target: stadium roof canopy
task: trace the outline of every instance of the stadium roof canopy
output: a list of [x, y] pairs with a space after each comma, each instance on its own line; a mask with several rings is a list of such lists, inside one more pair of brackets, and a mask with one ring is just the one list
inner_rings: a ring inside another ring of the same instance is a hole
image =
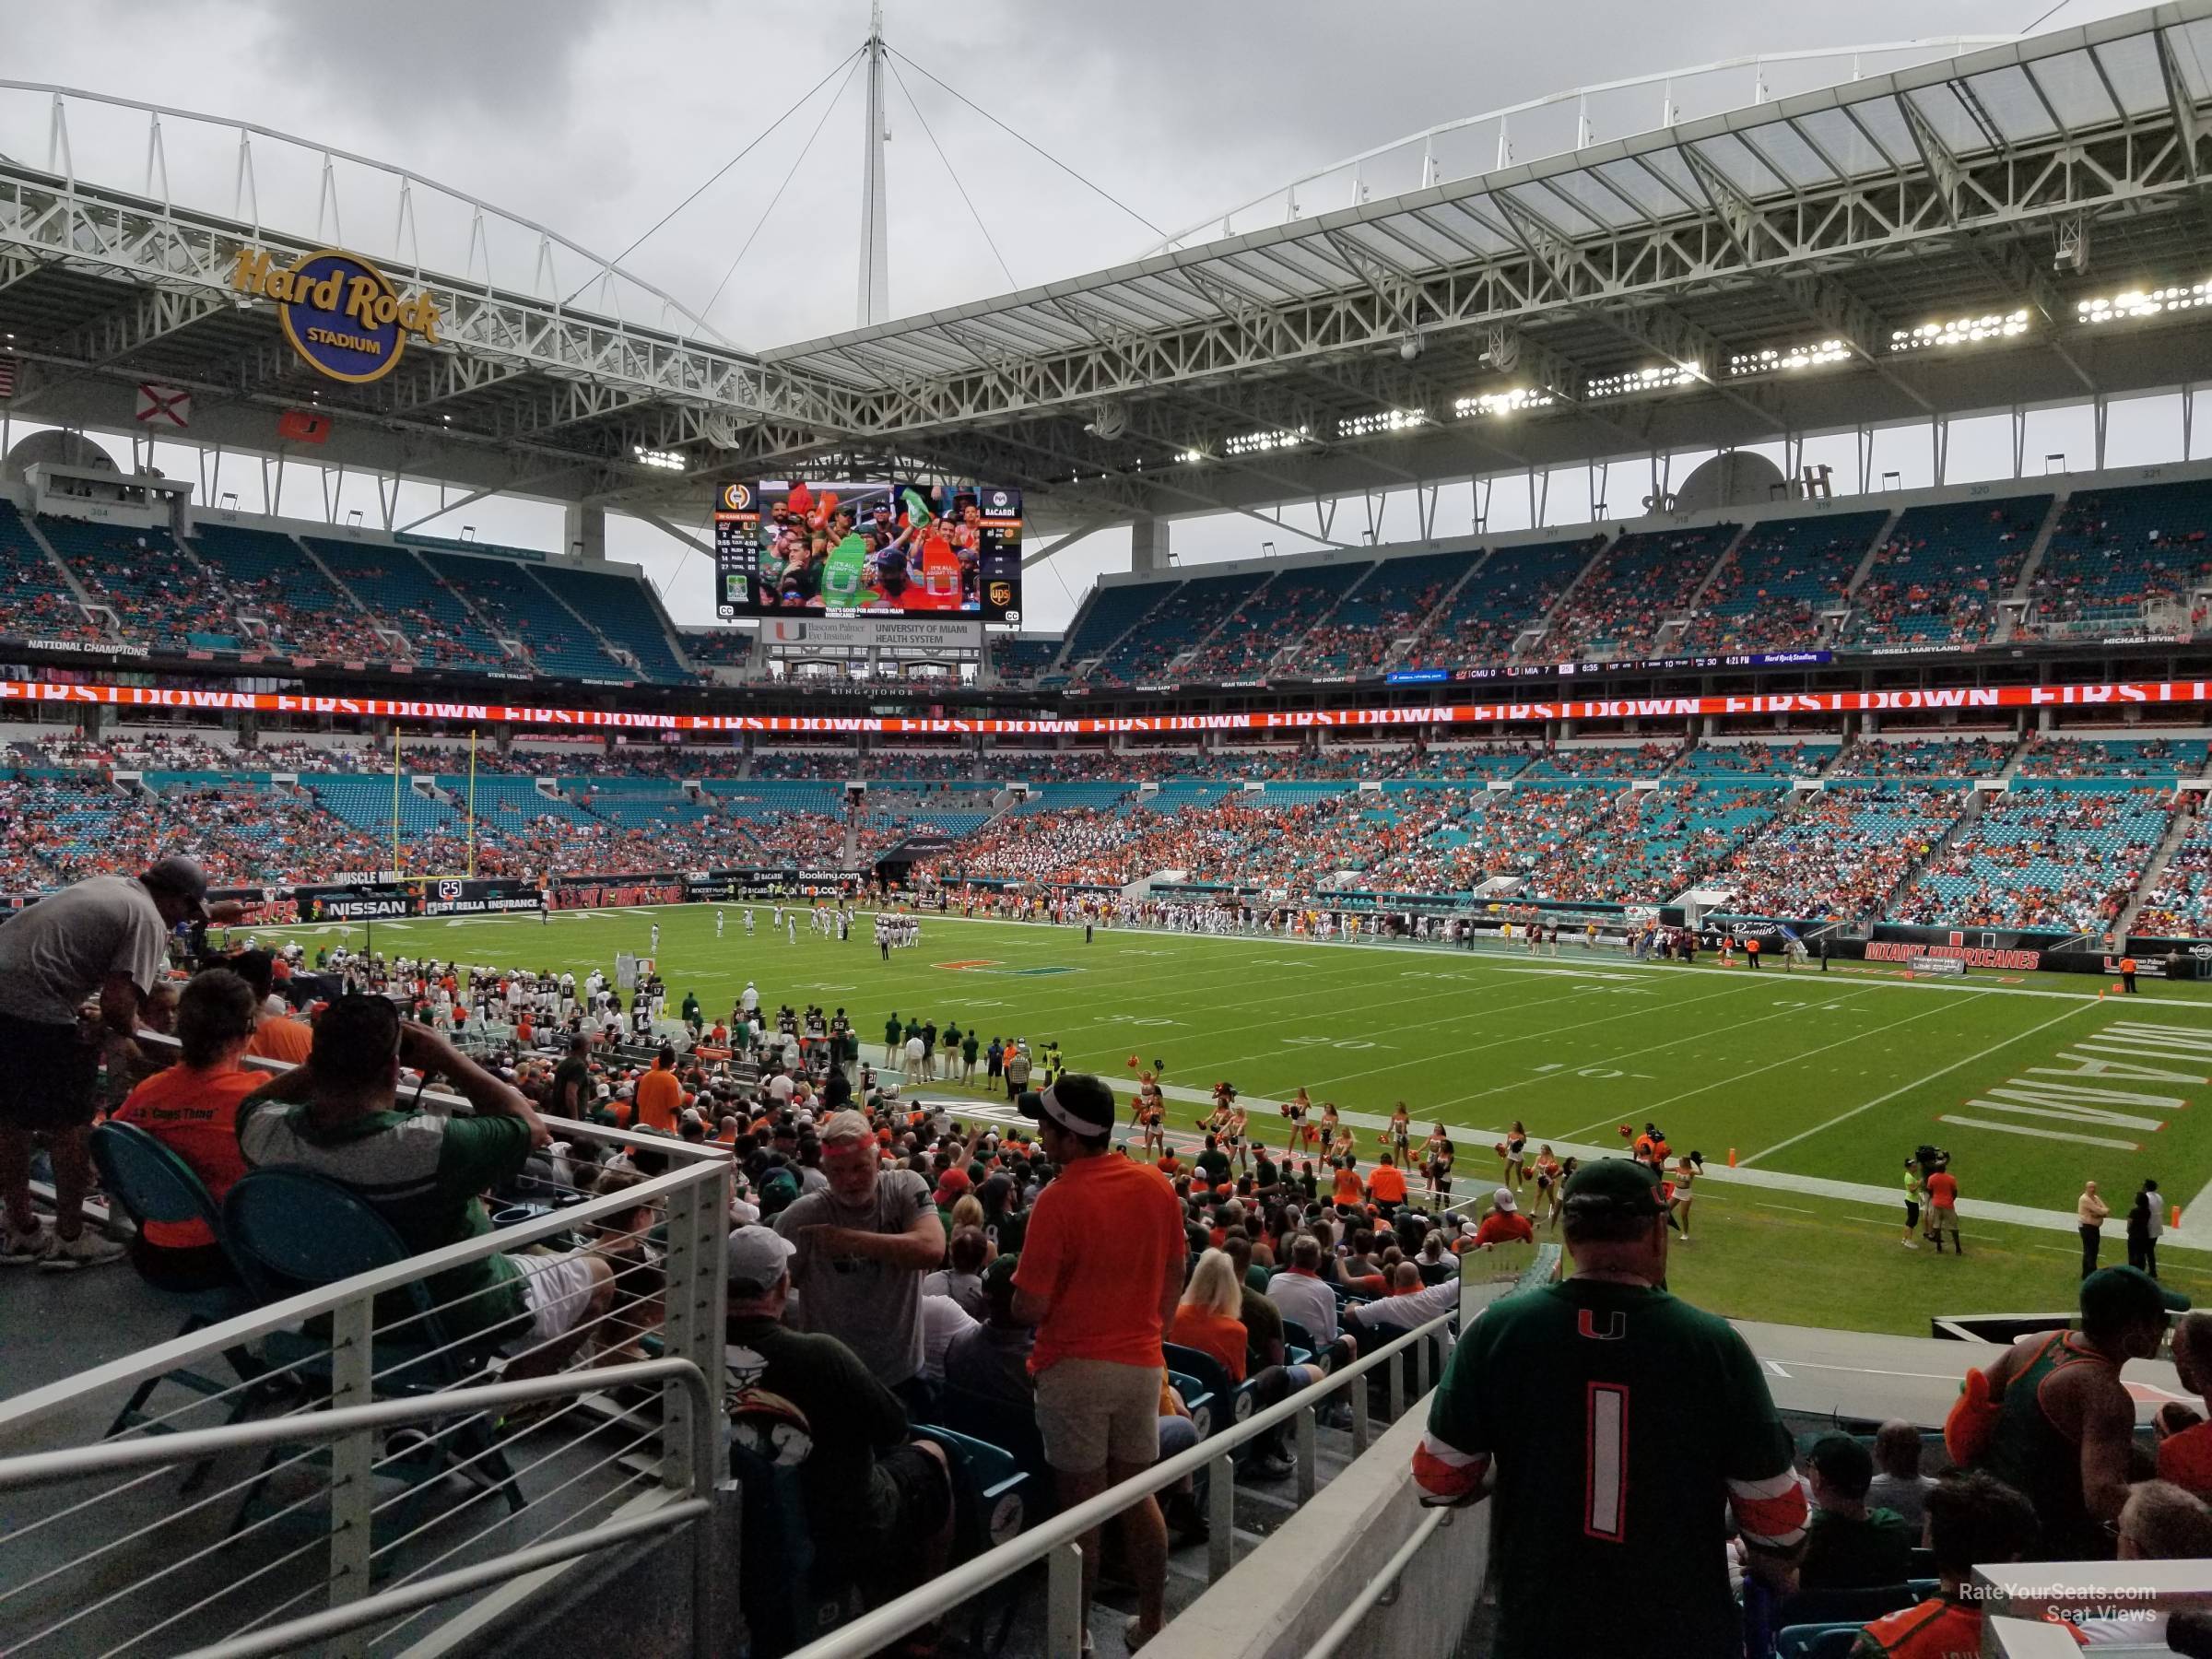
[[[1026, 487], [1033, 516], [1054, 527], [1265, 505], [1513, 470], [2127, 394], [2211, 378], [2212, 218], [2205, 131], [2212, 116], [2212, 0], [2183, 2], [1858, 79], [1308, 215], [1287, 190], [1276, 222], [1197, 243], [1184, 238], [1135, 263], [981, 302], [756, 353], [725, 344], [669, 298], [547, 231], [394, 168], [237, 124], [3, 81], [0, 98], [50, 103], [43, 165], [0, 159], [0, 349], [25, 364], [18, 415], [129, 430], [135, 382], [166, 381], [196, 393], [192, 441], [272, 452], [276, 412], [312, 404], [335, 417], [324, 462], [698, 519], [706, 478], [891, 464]], [[333, 244], [366, 254], [441, 300], [441, 342], [364, 387], [323, 379], [290, 352], [272, 307], [230, 291], [241, 244], [291, 256]], [[210, 130], [235, 155], [227, 215], [188, 206], [169, 190], [169, 156], [184, 128]], [[263, 227], [253, 188], [257, 157], [320, 167], [315, 233]], [[72, 159], [72, 139], [127, 118], [136, 137], [103, 171]], [[453, 222], [442, 243], [421, 229], [432, 204]], [[639, 452], [681, 455], [685, 476], [650, 465]], [[339, 223], [342, 189], [371, 204]]]

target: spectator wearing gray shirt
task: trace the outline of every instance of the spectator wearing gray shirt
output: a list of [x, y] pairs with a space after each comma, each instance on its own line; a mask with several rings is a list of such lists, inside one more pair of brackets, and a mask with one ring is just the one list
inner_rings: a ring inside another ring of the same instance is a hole
[[1910, 1422], [1893, 1419], [1881, 1424], [1871, 1449], [1877, 1470], [1865, 1499], [1869, 1509], [1881, 1508], [1894, 1512], [1910, 1524], [1917, 1537], [1924, 1523], [1926, 1493], [1936, 1484], [1933, 1478], [1921, 1473], [1923, 1438], [1920, 1430]]
[[[227, 902], [211, 914], [206, 903], [206, 877], [190, 858], [170, 855], [136, 877], [92, 877], [18, 914], [0, 928], [0, 1199], [5, 1201], [5, 1237], [0, 1237], [0, 1265], [32, 1265], [61, 1271], [113, 1261], [123, 1248], [84, 1230], [82, 1205], [90, 1183], [87, 1143], [103, 1049], [114, 1075], [137, 1077], [150, 1070], [133, 1041], [146, 1003], [166, 976], [170, 930], [189, 920], [233, 920], [241, 907]], [[33, 1147], [43, 1139], [55, 1173], [55, 1222], [49, 1232], [32, 1209], [29, 1182]], [[97, 1018], [79, 1018], [83, 1004], [98, 994]]]
[[924, 1180], [911, 1171], [880, 1169], [880, 1147], [865, 1116], [847, 1110], [831, 1115], [821, 1129], [822, 1166], [830, 1183], [827, 1191], [802, 1195], [775, 1218], [775, 1230], [798, 1246], [791, 1266], [800, 1330], [836, 1336], [849, 1347], [876, 1377], [911, 1405], [929, 1409], [932, 1392], [924, 1378], [921, 1304], [923, 1278], [946, 1260], [946, 1234]]

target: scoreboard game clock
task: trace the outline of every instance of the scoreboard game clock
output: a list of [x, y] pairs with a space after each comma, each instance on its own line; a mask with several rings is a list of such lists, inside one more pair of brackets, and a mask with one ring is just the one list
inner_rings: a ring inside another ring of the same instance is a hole
[[721, 620], [789, 615], [941, 616], [1011, 623], [1021, 620], [1022, 493], [1016, 488], [987, 485], [913, 483], [880, 480], [732, 482], [718, 486], [714, 500], [716, 614]]

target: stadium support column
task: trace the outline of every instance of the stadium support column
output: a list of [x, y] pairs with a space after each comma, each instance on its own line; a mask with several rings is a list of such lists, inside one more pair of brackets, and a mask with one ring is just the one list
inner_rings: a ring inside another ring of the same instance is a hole
[[882, 12], [879, 1], [871, 7], [871, 32], [865, 46], [867, 76], [858, 297], [856, 325], [864, 327], [887, 321], [888, 313], [888, 206], [884, 147], [887, 138], [883, 77], [885, 48], [882, 33]]
[[1133, 523], [1131, 533], [1131, 569], [1133, 572], [1149, 574], [1168, 568], [1170, 552], [1170, 526], [1167, 522], [1154, 518], [1143, 518]]
[[602, 561], [606, 557], [606, 511], [602, 508], [570, 504], [565, 510], [563, 543], [570, 555]]

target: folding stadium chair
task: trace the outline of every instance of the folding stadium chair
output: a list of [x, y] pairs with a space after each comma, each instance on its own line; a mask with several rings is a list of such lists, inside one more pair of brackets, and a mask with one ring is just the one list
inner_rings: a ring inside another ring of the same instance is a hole
[[1182, 1400], [1198, 1437], [1203, 1440], [1210, 1436], [1215, 1423], [1214, 1394], [1193, 1374], [1174, 1368], [1171, 1363], [1168, 1373], [1170, 1382]]
[[[360, 1274], [405, 1262], [410, 1253], [390, 1226], [348, 1188], [307, 1171], [279, 1167], [254, 1171], [230, 1188], [222, 1214], [229, 1246], [249, 1275], [275, 1294], [324, 1288]], [[377, 1398], [420, 1398], [460, 1388], [478, 1373], [493, 1350], [490, 1343], [453, 1347], [425, 1285], [418, 1279], [380, 1299], [379, 1326], [395, 1323], [386, 1308], [411, 1321], [404, 1336], [375, 1335], [372, 1360]], [[503, 1495], [512, 1513], [524, 1508], [524, 1498], [483, 1410], [467, 1412], [452, 1432], [428, 1431], [418, 1453], [384, 1460], [377, 1473], [405, 1482], [410, 1491], [396, 1518], [400, 1532], [412, 1531], [417, 1512], [441, 1477], [452, 1472]], [[328, 1391], [331, 1356], [326, 1335], [315, 1335], [312, 1321], [307, 1330], [271, 1334], [264, 1354], [272, 1370], [291, 1370], [311, 1387]], [[271, 1470], [300, 1449], [280, 1445], [269, 1451], [260, 1477], [248, 1489], [231, 1530], [243, 1525]]]
[[1774, 1646], [1775, 1659], [1846, 1659], [1865, 1626], [1855, 1621], [1795, 1625], [1785, 1628], [1777, 1634]]
[[1301, 1364], [1310, 1362], [1314, 1355], [1321, 1351], [1321, 1346], [1312, 1333], [1297, 1321], [1287, 1318], [1282, 1321], [1286, 1359], [1288, 1363]]
[[955, 1559], [962, 1559], [1005, 1543], [1023, 1531], [1028, 1516], [1028, 1500], [1034, 1482], [1011, 1452], [999, 1445], [945, 1427], [916, 1423], [910, 1428], [912, 1439], [935, 1444], [944, 1453], [953, 1475], [956, 1512]]
[[1211, 1400], [1221, 1403], [1215, 1409], [1227, 1409], [1230, 1425], [1251, 1417], [1255, 1400], [1253, 1382], [1238, 1383], [1219, 1360], [1204, 1351], [1171, 1343], [1163, 1343], [1163, 1352], [1170, 1370], [1194, 1377]]
[[[88, 1145], [106, 1192], [142, 1230], [149, 1223], [202, 1222], [219, 1245], [225, 1241], [221, 1213], [195, 1172], [168, 1147], [135, 1126], [112, 1122], [93, 1129]], [[155, 1284], [151, 1287], [185, 1310], [186, 1316], [176, 1335], [182, 1336], [250, 1310], [256, 1300], [233, 1263], [230, 1281], [196, 1290], [172, 1290]], [[157, 1386], [168, 1382], [211, 1398], [222, 1395], [230, 1385], [182, 1367], [142, 1381], [107, 1430], [105, 1439], [144, 1425], [151, 1432], [170, 1432], [174, 1428], [145, 1414], [144, 1406]], [[223, 1422], [238, 1422], [258, 1404], [263, 1392], [252, 1386], [265, 1369], [251, 1349], [241, 1346], [225, 1349], [223, 1357], [244, 1387]], [[198, 1487], [209, 1465], [204, 1461], [190, 1472], [182, 1490], [188, 1494]]]

